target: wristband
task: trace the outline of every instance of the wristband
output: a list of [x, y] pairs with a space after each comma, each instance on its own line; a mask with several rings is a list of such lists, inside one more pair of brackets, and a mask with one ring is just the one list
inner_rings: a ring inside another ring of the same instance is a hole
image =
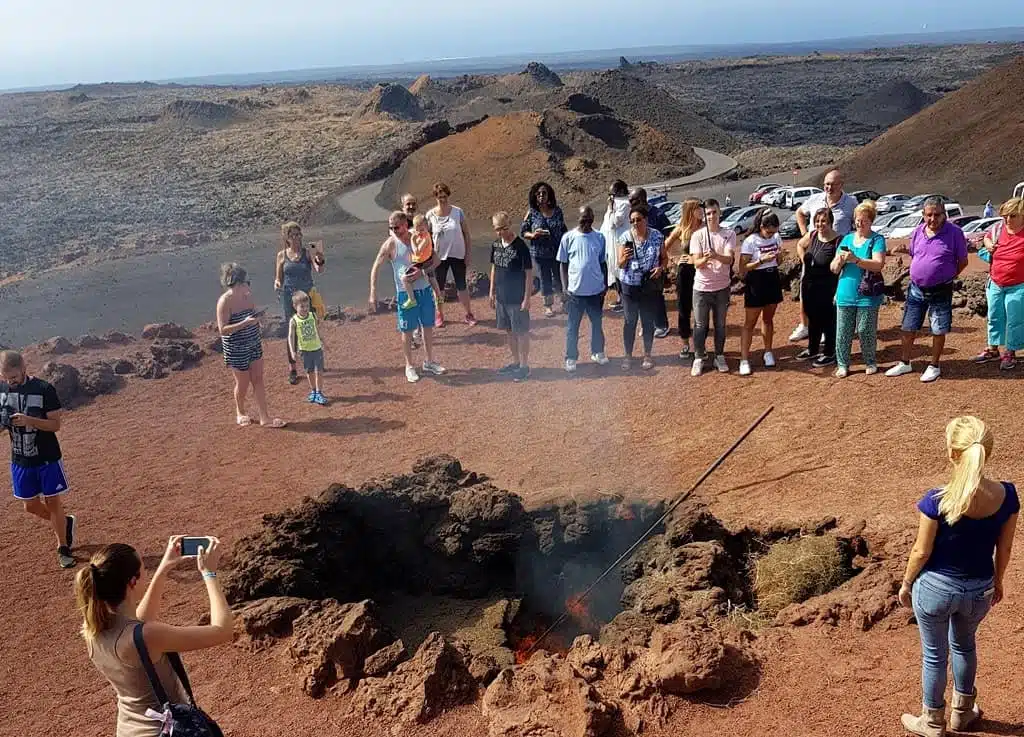
[[205, 571], [202, 573], [202, 577], [204, 580], [215, 579], [217, 575], [215, 571]]

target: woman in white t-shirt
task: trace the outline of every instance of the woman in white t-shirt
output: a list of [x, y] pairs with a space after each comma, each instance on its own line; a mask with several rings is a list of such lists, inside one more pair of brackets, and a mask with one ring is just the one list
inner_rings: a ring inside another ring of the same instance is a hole
[[753, 233], [745, 239], [741, 247], [738, 274], [744, 281], [745, 318], [741, 338], [741, 358], [739, 372], [741, 376], [751, 375], [749, 356], [753, 332], [760, 317], [762, 321], [762, 332], [764, 344], [763, 362], [766, 367], [774, 367], [776, 363], [772, 350], [774, 333], [774, 314], [783, 297], [779, 269], [782, 253], [778, 231], [780, 224], [778, 217], [771, 209], [765, 208], [758, 213], [753, 224]]
[[729, 369], [724, 353], [726, 334], [726, 319], [731, 296], [731, 272], [736, 244], [736, 233], [730, 228], [720, 229], [721, 207], [715, 199], [708, 199], [704, 207], [707, 219], [705, 228], [696, 230], [689, 239], [689, 252], [695, 272], [692, 294], [694, 321], [694, 343], [695, 357], [691, 371], [691, 376], [698, 376], [702, 373], [706, 357], [705, 345], [709, 327], [709, 318], [713, 315], [715, 353], [714, 366], [720, 373], [727, 373]]
[[[426, 217], [431, 229], [435, 252], [439, 261], [435, 272], [438, 283], [443, 295], [449, 270], [451, 270], [459, 301], [465, 309], [465, 322], [471, 326], [477, 325], [472, 311], [466, 276], [471, 264], [471, 236], [462, 210], [449, 203], [451, 191], [447, 184], [440, 182], [434, 185], [433, 192], [437, 205], [428, 212]], [[443, 302], [438, 305], [438, 314], [437, 327], [444, 327]]]

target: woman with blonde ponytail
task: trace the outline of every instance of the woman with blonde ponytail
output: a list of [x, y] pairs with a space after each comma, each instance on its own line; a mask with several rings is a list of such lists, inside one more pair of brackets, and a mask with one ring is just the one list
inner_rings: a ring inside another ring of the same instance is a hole
[[681, 359], [688, 360], [693, 357], [690, 342], [692, 332], [691, 325], [691, 317], [693, 310], [693, 293], [696, 272], [690, 252], [691, 238], [704, 224], [700, 200], [688, 198], [682, 202], [680, 220], [664, 242], [669, 268], [673, 270], [676, 276], [676, 286], [678, 321], [678, 330], [682, 340]]
[[181, 553], [181, 535], [170, 538], [166, 551], [149, 584], [143, 589], [146, 572], [141, 558], [132, 546], [120, 543], [105, 546], [94, 555], [88, 565], [79, 570], [75, 582], [76, 599], [83, 618], [82, 630], [91, 661], [110, 683], [117, 694], [118, 710], [116, 737], [156, 737], [162, 733], [162, 723], [146, 712], [162, 712], [139, 656], [133, 637], [135, 626], [142, 623], [142, 637], [158, 678], [171, 704], [188, 703], [185, 691], [172, 668], [167, 654], [202, 649], [230, 642], [233, 635], [232, 615], [216, 578], [219, 540], [210, 537], [207, 551], [201, 547], [195, 560], [210, 598], [210, 624], [203, 626], [172, 626], [159, 621], [162, 594], [168, 573], [185, 558]]
[[922, 737], [942, 737], [946, 732], [945, 697], [947, 662], [952, 651], [953, 689], [949, 727], [955, 731], [967, 730], [980, 716], [975, 685], [977, 666], [975, 632], [990, 608], [1003, 599], [1003, 584], [1020, 507], [1018, 495], [1013, 483], [988, 480], [984, 471], [993, 449], [993, 434], [979, 418], [964, 416], [951, 420], [946, 429], [947, 454], [953, 468], [951, 478], [944, 487], [928, 491], [918, 504], [920, 516], [918, 533], [899, 593], [900, 604], [913, 608], [918, 624], [922, 648], [922, 677], [923, 707], [921, 715], [904, 714], [901, 721], [906, 730]]

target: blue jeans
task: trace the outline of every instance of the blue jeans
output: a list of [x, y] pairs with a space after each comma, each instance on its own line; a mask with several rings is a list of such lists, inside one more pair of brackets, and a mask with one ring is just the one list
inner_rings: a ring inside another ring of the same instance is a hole
[[603, 292], [595, 295], [583, 296], [568, 294], [565, 305], [568, 315], [566, 341], [566, 358], [572, 360], [578, 360], [578, 352], [579, 330], [583, 315], [586, 314], [591, 324], [591, 354], [603, 353], [605, 348], [605, 341], [602, 328], [604, 297]]
[[901, 329], [905, 332], [917, 333], [924, 326], [926, 314], [929, 320], [932, 335], [945, 335], [950, 332], [952, 321], [952, 302], [953, 290], [951, 285], [934, 293], [926, 294], [918, 285], [911, 281], [907, 290]]
[[974, 693], [977, 664], [975, 637], [979, 625], [990, 609], [994, 591], [992, 578], [980, 579], [962, 579], [926, 571], [917, 578], [912, 589], [912, 604], [918, 623], [922, 652], [922, 679], [923, 705], [936, 709], [945, 706], [944, 696], [947, 680], [948, 653], [952, 651], [952, 667], [955, 691], [967, 695]]

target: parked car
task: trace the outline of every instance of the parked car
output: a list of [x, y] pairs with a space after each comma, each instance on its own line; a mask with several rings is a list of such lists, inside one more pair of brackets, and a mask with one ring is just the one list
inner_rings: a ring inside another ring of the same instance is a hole
[[762, 183], [757, 186], [753, 192], [749, 195], [748, 202], [751, 204], [755, 204], [761, 202], [764, 195], [774, 190], [781, 188], [784, 185], [773, 183]]
[[780, 206], [791, 210], [795, 210], [814, 195], [823, 193], [822, 189], [815, 187], [795, 187], [788, 190], [784, 200]]
[[914, 211], [922, 209], [925, 200], [931, 197], [939, 197], [946, 205], [954, 202], [951, 198], [940, 194], [925, 194], [923, 195], [918, 195], [907, 200], [902, 203], [901, 208], [904, 211]]
[[761, 198], [760, 204], [770, 206], [781, 207], [787, 193], [792, 188], [788, 187], [782, 187], [770, 191]]
[[984, 237], [991, 227], [1003, 219], [999, 217], [993, 217], [991, 218], [979, 218], [967, 224], [963, 229], [969, 243], [976, 249], [982, 247]]
[[972, 215], [961, 215], [959, 216], [951, 217], [949, 222], [951, 222], [959, 227], [963, 228], [970, 223], [979, 219], [980, 219], [980, 216]]
[[888, 222], [883, 225], [876, 221], [877, 232], [886, 237], [891, 237], [893, 230], [906, 226], [910, 226], [912, 230], [923, 219], [916, 213], [901, 213], [893, 213]]
[[[901, 220], [897, 222], [897, 227], [891, 229], [886, 237], [891, 238], [906, 238], [910, 236], [916, 228], [924, 219], [923, 210], [918, 210], [905, 222]], [[963, 214], [961, 206], [954, 203], [945, 205], [948, 216], [951, 220]]]
[[1017, 198], [1024, 197], [1024, 182], [1020, 182], [1015, 186], [1012, 197]]
[[909, 195], [896, 193], [884, 195], [876, 201], [877, 210], [880, 215], [900, 211], [902, 210], [902, 204], [911, 198]]
[[800, 229], [797, 220], [796, 213], [792, 213], [781, 225], [779, 229], [779, 235], [784, 239], [793, 239], [801, 237]]
[[665, 201], [654, 206], [665, 215], [668, 220], [673, 226], [678, 223], [681, 217], [681, 203], [677, 201]]
[[759, 205], [757, 206], [749, 206], [740, 208], [721, 221], [721, 227], [733, 229], [739, 236], [752, 230], [754, 220], [758, 212], [765, 208]]
[[885, 230], [896, 221], [907, 216], [907, 213], [900, 211], [892, 212], [877, 217], [872, 226], [873, 232], [886, 234], [887, 230]]
[[851, 195], [857, 199], [858, 203], [866, 201], [873, 201], [877, 202], [882, 196], [877, 192], [872, 190], [859, 190], [851, 193]]

